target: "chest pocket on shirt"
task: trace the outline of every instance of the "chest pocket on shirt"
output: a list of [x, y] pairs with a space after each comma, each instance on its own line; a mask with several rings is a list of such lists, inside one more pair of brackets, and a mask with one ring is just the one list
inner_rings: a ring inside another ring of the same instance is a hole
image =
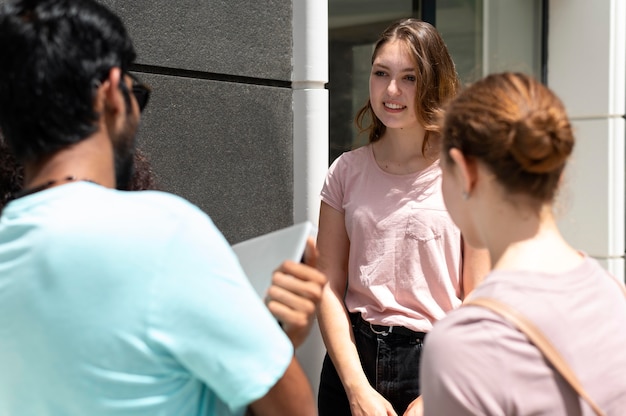
[[431, 240], [440, 238], [451, 225], [451, 220], [447, 211], [437, 209], [419, 208], [414, 208], [408, 219], [405, 236], [408, 238], [422, 242], [426, 242]]

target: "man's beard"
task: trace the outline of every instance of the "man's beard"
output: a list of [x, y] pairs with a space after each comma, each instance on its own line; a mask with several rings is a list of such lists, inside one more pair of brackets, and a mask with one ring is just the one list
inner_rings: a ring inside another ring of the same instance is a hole
[[122, 131], [113, 143], [116, 181], [116, 188], [120, 190], [128, 190], [130, 186], [134, 173], [134, 157], [136, 145], [135, 144], [135, 137], [137, 130], [138, 120], [133, 120], [132, 114], [127, 114], [124, 130]]

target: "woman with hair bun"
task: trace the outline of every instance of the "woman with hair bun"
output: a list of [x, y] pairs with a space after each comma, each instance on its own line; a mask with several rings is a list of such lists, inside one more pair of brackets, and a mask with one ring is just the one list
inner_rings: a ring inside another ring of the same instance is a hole
[[626, 415], [626, 302], [623, 285], [586, 254], [571, 247], [560, 234], [552, 211], [564, 168], [574, 146], [572, 128], [563, 105], [553, 92], [529, 76], [515, 73], [504, 73], [489, 76], [467, 88], [448, 105], [442, 125], [442, 189], [448, 211], [470, 245], [489, 250], [493, 270], [472, 293], [464, 306], [454, 311], [435, 325], [426, 342], [421, 370], [422, 394], [425, 415], [591, 415], [591, 408], [546, 360], [540, 351], [512, 322], [488, 308], [471, 304], [479, 299], [490, 298], [519, 313], [540, 330], [565, 360], [592, 400], [605, 415]]

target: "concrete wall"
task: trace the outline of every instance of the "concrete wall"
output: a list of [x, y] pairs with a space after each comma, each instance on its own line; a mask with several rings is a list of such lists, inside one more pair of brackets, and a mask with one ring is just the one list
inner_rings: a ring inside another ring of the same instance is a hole
[[154, 167], [162, 189], [181, 195], [198, 205], [210, 215], [229, 241], [233, 243], [292, 224], [293, 218], [293, 123], [291, 82], [292, 66], [292, 3], [284, 0], [232, 1], [212, 1], [182, 0], [175, 2], [162, 0], [132, 1], [102, 0], [121, 16], [128, 28], [138, 54], [134, 73], [153, 87], [153, 95], [143, 117], [138, 138], [139, 146], [147, 152]]

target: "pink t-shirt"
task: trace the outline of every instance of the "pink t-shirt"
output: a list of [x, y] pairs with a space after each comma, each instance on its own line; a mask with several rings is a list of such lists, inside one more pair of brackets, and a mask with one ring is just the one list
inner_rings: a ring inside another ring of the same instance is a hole
[[[586, 404], [582, 405], [576, 393], [547, 363], [540, 352], [510, 323], [489, 310], [475, 306], [460, 307], [437, 323], [426, 339], [422, 362], [420, 377], [426, 415], [590, 415], [594, 414]], [[505, 303], [518, 311], [537, 326], [548, 338], [570, 366], [588, 393], [607, 415], [626, 416], [626, 300], [617, 283], [595, 260], [587, 257], [583, 263], [567, 273], [558, 274], [494, 271], [472, 293], [471, 298], [490, 297]]]
[[438, 162], [419, 172], [406, 175], [393, 175], [382, 170], [375, 161], [371, 144], [343, 154], [330, 167], [321, 195], [324, 202], [345, 215], [346, 230], [350, 241], [348, 283], [345, 303], [349, 312], [360, 312], [364, 319], [375, 324], [404, 326], [413, 330], [427, 332], [432, 328], [432, 324], [461, 303], [459, 296], [459, 284], [461, 276], [461, 234], [450, 218], [445, 208], [441, 191], [441, 170]]

